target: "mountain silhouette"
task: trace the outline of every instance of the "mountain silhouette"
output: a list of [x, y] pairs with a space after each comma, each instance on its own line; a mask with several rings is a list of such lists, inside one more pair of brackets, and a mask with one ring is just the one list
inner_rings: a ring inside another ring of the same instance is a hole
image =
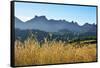
[[57, 20], [51, 19], [49, 20], [45, 17], [47, 16], [35, 16], [35, 17], [25, 22], [22, 22], [21, 20], [16, 17], [15, 18], [15, 28], [17, 28], [22, 30], [25, 29], [23, 30], [28, 29], [35, 29], [47, 32], [58, 32], [63, 30], [64, 31], [79, 32], [85, 32], [92, 31], [96, 32], [96, 25], [94, 24], [85, 23], [85, 24], [81, 26], [76, 22], [72, 21], [73, 22], [69, 22], [65, 20]]

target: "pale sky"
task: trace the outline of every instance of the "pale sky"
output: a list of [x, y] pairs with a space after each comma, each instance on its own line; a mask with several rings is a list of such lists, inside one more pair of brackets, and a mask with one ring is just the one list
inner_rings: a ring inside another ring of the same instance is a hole
[[46, 4], [34, 3], [20, 2], [16, 2], [15, 5], [15, 16], [22, 20], [22, 21], [26, 21], [32, 19], [30, 18], [34, 18], [35, 15], [40, 16], [44, 15], [45, 16], [49, 19], [53, 19], [57, 20], [62, 19], [66, 19], [64, 20], [71, 22], [69, 21], [73, 21], [78, 22], [79, 25], [83, 25], [85, 23], [89, 23], [91, 24], [96, 23], [96, 7], [84, 6], [67, 5], [63, 5], [51, 4]]

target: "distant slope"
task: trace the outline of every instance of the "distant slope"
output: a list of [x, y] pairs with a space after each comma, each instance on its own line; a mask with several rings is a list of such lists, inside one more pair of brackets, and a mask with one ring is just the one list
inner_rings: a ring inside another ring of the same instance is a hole
[[[96, 31], [97, 25], [93, 24], [86, 23], [83, 25], [81, 26], [77, 24], [79, 23], [75, 22], [70, 22], [63, 20], [55, 20], [53, 19], [49, 20], [44, 16], [35, 16], [34, 18], [25, 22], [23, 22], [19, 19], [16, 17], [15, 18], [15, 35], [16, 39], [23, 40], [27, 39], [30, 35], [30, 33], [34, 34], [36, 38], [39, 42], [43, 42], [44, 40], [44, 38], [48, 38], [48, 40], [54, 40], [54, 39], [59, 41], [60, 40], [66, 41], [71, 40], [75, 40], [80, 39], [78, 40], [89, 39], [96, 39], [97, 33], [96, 35]], [[53, 37], [50, 37], [50, 33], [52, 36]]]
[[58, 32], [60, 30], [66, 29], [71, 31], [74, 32], [78, 32], [82, 31], [83, 33], [83, 31], [88, 32], [86, 31], [91, 31], [91, 30], [95, 32], [96, 30], [96, 25], [92, 24], [89, 24], [87, 23], [82, 26], [78, 25], [78, 23], [76, 22], [72, 22], [74, 21], [70, 22], [63, 20], [55, 20], [53, 19], [49, 20], [44, 16], [35, 16], [35, 17], [30, 20], [29, 20], [25, 22], [23, 22], [19, 19], [15, 17], [15, 24], [16, 28], [23, 29], [36, 29], [48, 32]]

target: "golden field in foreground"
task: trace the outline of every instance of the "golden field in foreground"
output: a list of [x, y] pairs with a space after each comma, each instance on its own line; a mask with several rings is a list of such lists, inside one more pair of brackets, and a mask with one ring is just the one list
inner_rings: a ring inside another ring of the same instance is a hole
[[44, 40], [46, 41], [42, 44], [39, 44], [36, 40], [32, 39], [26, 39], [28, 40], [24, 41], [24, 43], [21, 42], [17, 40], [15, 42], [15, 66], [31, 65], [35, 65], [50, 64], [65, 63], [81, 62], [87, 62], [96, 61], [96, 43], [94, 44], [88, 43], [84, 43], [83, 41], [80, 43], [75, 42], [73, 43], [68, 43], [60, 41], [59, 42], [55, 41], [50, 41]]

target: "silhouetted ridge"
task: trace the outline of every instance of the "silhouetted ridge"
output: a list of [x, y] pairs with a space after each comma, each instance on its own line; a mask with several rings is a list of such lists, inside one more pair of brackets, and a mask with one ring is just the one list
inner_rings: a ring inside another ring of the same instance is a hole
[[65, 20], [60, 20], [62, 19], [58, 20], [51, 19], [49, 20], [45, 17], [47, 16], [36, 16], [38, 15], [34, 16], [35, 17], [23, 23], [21, 20], [16, 17], [15, 18], [15, 24], [16, 28], [23, 29], [35, 29], [44, 31], [49, 32], [59, 32], [61, 30], [74, 32], [78, 32], [83, 31], [81, 32], [85, 31], [83, 32], [92, 31], [90, 30], [96, 31], [96, 25], [94, 24], [85, 23], [85, 24], [81, 26], [76, 22], [72, 21], [73, 22], [69, 22]]
[[35, 16], [34, 19], [45, 20], [46, 20], [48, 19], [44, 16]]

